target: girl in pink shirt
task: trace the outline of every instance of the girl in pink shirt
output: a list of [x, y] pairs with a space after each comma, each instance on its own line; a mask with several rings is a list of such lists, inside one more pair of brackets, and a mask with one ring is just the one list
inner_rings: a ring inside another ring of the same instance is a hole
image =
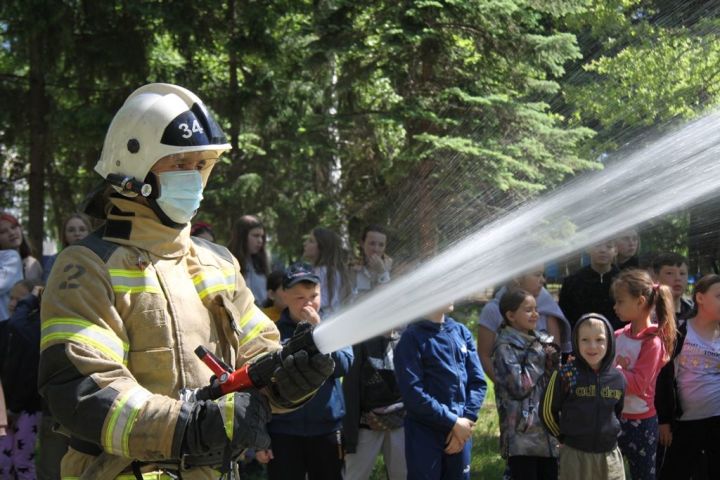
[[655, 462], [658, 433], [658, 422], [654, 404], [656, 379], [661, 369], [669, 359], [674, 347], [676, 330], [672, 292], [667, 286], [655, 284], [646, 270], [630, 269], [622, 272], [612, 284], [612, 291], [615, 302], [614, 309], [621, 321], [629, 324], [615, 332], [616, 342], [615, 364], [625, 377], [626, 383], [625, 399], [621, 420], [622, 429], [618, 442], [621, 450], [628, 460], [633, 480], [654, 480], [656, 476]]

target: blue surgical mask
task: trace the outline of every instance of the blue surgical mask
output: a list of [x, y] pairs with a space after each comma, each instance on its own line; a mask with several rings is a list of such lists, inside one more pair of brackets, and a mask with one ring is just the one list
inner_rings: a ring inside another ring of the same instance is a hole
[[203, 195], [203, 189], [202, 178], [200, 172], [196, 170], [189, 170], [185, 171], [174, 171], [164, 172], [157, 174], [160, 190], [160, 196], [156, 199], [157, 203], [162, 210], [170, 219], [179, 224], [183, 224], [188, 222], [192, 219], [200, 205]]

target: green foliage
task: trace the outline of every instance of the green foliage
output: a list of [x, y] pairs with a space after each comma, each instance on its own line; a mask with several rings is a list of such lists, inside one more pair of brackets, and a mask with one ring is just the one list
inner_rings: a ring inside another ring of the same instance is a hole
[[716, 78], [720, 71], [717, 66], [720, 59], [720, 35], [710, 34], [699, 37], [689, 36], [685, 29], [674, 32], [659, 30], [637, 44], [630, 45], [613, 56], [604, 56], [586, 65], [585, 69], [598, 77], [593, 83], [570, 91], [569, 100], [578, 106], [578, 115], [598, 120], [603, 127], [653, 126], [674, 118], [693, 118], [704, 109], [717, 105], [719, 89]]
[[[149, 81], [177, 82], [197, 92], [215, 112], [235, 148], [214, 171], [200, 215], [226, 239], [233, 221], [243, 213], [260, 213], [274, 234], [276, 252], [287, 258], [297, 255], [304, 234], [319, 223], [355, 235], [365, 222], [379, 222], [395, 226], [404, 247], [420, 249], [415, 239], [425, 214], [429, 229], [454, 235], [513, 204], [552, 188], [578, 172], [600, 167], [590, 156], [594, 132], [585, 125], [615, 125], [626, 115], [603, 106], [597, 89], [631, 84], [651, 64], [657, 77], [668, 59], [659, 51], [651, 55], [630, 51], [617, 59], [586, 55], [588, 34], [611, 36], [602, 41], [608, 51], [643, 30], [627, 18], [640, 2], [615, 0], [612, 5], [590, 0], [480, 0], [377, 2], [352, 2], [347, 0], [254, 2], [233, 0], [208, 5], [182, 0], [166, 2], [98, 2], [83, 4], [62, 2], [39, 24], [29, 2], [6, 2], [0, 9], [0, 35], [6, 47], [0, 50], [0, 97], [9, 108], [0, 113], [3, 170], [15, 178], [28, 174], [18, 159], [26, 156], [32, 141], [26, 129], [28, 113], [16, 100], [28, 95], [27, 25], [45, 29], [52, 44], [45, 54], [50, 149], [47, 160], [48, 212], [54, 223], [75, 209], [97, 177], [93, 171], [111, 115], [134, 88]], [[710, 75], [716, 52], [707, 35], [686, 41], [649, 28], [654, 35], [636, 49], [650, 49], [659, 38], [665, 49], [688, 48], [693, 70], [685, 84], [677, 79], [665, 94], [642, 100], [645, 108], [662, 105], [669, 115], [687, 112], [688, 99], [696, 93], [689, 79]], [[589, 60], [583, 74], [598, 83], [565, 80], [566, 69]], [[651, 121], [659, 116], [639, 112], [631, 121]], [[679, 92], [687, 94], [673, 104], [666, 100]], [[435, 211], [420, 213], [419, 204], [428, 204]], [[446, 215], [455, 219], [457, 226], [444, 224]], [[617, 106], [628, 98], [617, 96]]]

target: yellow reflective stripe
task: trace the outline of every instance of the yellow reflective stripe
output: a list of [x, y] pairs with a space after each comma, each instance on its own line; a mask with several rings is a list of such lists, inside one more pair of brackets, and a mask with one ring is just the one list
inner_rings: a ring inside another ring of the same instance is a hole
[[[142, 473], [141, 476], [143, 480], [173, 480], [177, 478], [164, 472], [148, 472], [146, 473]], [[124, 474], [113, 477], [114, 480], [136, 480], [136, 476], [133, 474]], [[79, 480], [81, 477], [73, 476], [62, 476], [60, 480]], [[217, 471], [211, 470], [215, 473]]]
[[86, 320], [78, 318], [52, 318], [42, 322], [40, 347], [42, 351], [53, 344], [71, 342], [92, 347], [102, 353], [108, 358], [118, 363], [126, 364], [129, 349], [129, 345], [121, 340], [112, 330], [101, 327]]
[[233, 438], [234, 426], [234, 399], [235, 393], [233, 392], [224, 397], [224, 404], [221, 408], [221, 415], [223, 419], [224, 423], [224, 428], [227, 437], [231, 442]]
[[270, 322], [272, 321], [258, 307], [253, 304], [250, 310], [241, 318], [238, 326], [245, 335], [240, 340], [239, 345], [241, 346], [257, 337], [263, 329], [265, 321]]
[[109, 274], [114, 277], [140, 278], [147, 277], [151, 275], [148, 275], [149, 271], [137, 269], [130, 270], [124, 269], [109, 269]]
[[130, 457], [129, 446], [129, 437], [140, 409], [151, 395], [148, 391], [141, 387], [137, 387], [125, 392], [121, 393], [115, 401], [111, 411], [111, 415], [106, 428], [103, 444], [104, 449], [112, 454]]
[[233, 285], [233, 290], [236, 282], [235, 276], [236, 272], [234, 268], [227, 268], [220, 271], [225, 278], [226, 283], [229, 284]]
[[242, 329], [258, 314], [256, 312], [257, 308], [253, 303], [250, 310], [243, 315], [239, 322], [238, 327]]
[[235, 290], [235, 273], [234, 269], [224, 269], [219, 272], [215, 271], [207, 271], [193, 277], [193, 282], [198, 293], [201, 299], [204, 299], [207, 295], [221, 291], [227, 291], [231, 292]]
[[161, 287], [149, 286], [122, 286], [118, 285], [113, 287], [113, 291], [117, 293], [139, 293], [143, 292], [152, 293], [162, 293]]
[[113, 291], [117, 293], [139, 293], [143, 292], [154, 293], [162, 293], [160, 285], [153, 271], [148, 269], [141, 270], [108, 269], [113, 286]]
[[553, 436], [557, 436], [560, 434], [560, 430], [552, 413], [552, 402], [557, 380], [558, 370], [555, 370], [552, 375], [549, 382], [543, 399], [542, 400], [542, 415], [548, 428]]
[[264, 327], [262, 322], [258, 324], [239, 341], [239, 347], [244, 345], [258, 336]]

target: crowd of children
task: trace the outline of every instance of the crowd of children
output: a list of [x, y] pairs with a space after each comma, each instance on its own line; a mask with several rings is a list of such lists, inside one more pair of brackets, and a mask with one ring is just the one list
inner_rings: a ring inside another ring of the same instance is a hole
[[[720, 275], [707, 275], [696, 283], [692, 301], [685, 296], [688, 283], [688, 260], [674, 252], [657, 255], [646, 271], [640, 267], [636, 229], [588, 248], [589, 264], [564, 279], [557, 302], [545, 286], [542, 266], [532, 266], [502, 287], [480, 312], [477, 342], [466, 327], [449, 316], [452, 304], [411, 324], [331, 354], [336, 369], [313, 397], [297, 410], [275, 415], [267, 427], [272, 447], [253, 453], [271, 479], [329, 479], [368, 480], [381, 454], [388, 479], [470, 479], [472, 435], [486, 391], [485, 375], [493, 381], [500, 427], [499, 454], [507, 462], [506, 479], [625, 479], [624, 456], [632, 479], [720, 479]], [[68, 446], [35, 388], [40, 341], [39, 297], [53, 258], [45, 262], [46, 274], [31, 254], [17, 218], [2, 213], [0, 223], [0, 371], [0, 478], [57, 479], [59, 462]], [[325, 228], [314, 228], [303, 244], [303, 261], [273, 271], [266, 249], [267, 233], [259, 218], [247, 214], [236, 222], [229, 245], [258, 304], [276, 324], [284, 341], [292, 336], [299, 324], [317, 325], [330, 314], [391, 281], [393, 261], [386, 253], [388, 234], [381, 225], [369, 225], [360, 236], [358, 262], [348, 265], [339, 235]], [[79, 241], [92, 230], [84, 215], [72, 215], [63, 226], [63, 247]], [[200, 222], [192, 226], [193, 235], [216, 240], [211, 226]]]

